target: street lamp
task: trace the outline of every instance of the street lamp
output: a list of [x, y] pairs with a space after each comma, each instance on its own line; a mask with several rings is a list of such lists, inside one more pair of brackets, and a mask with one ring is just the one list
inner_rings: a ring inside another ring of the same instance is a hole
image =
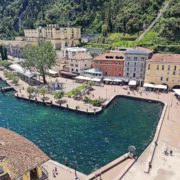
[[107, 99], [107, 86], [106, 88], [106, 101]]

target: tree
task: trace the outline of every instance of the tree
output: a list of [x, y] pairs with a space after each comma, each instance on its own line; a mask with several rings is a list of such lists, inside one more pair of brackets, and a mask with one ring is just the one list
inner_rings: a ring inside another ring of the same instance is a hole
[[45, 99], [45, 95], [49, 92], [48, 91], [46, 87], [43, 87], [39, 89], [39, 93], [42, 95], [43, 99]]
[[30, 86], [28, 86], [27, 91], [28, 95], [29, 93], [29, 99], [34, 91], [34, 87]]
[[64, 92], [62, 91], [56, 91], [54, 94], [54, 98], [58, 100], [59, 103], [60, 101], [64, 95]]
[[80, 90], [76, 88], [76, 89], [73, 90], [73, 94], [75, 98], [79, 97], [81, 95], [81, 91]]
[[17, 77], [16, 75], [15, 78], [14, 76], [12, 80], [13, 84], [18, 85], [19, 79], [18, 75]]
[[52, 42], [45, 42], [36, 47], [27, 47], [24, 51], [24, 56], [25, 60], [23, 64], [23, 66], [31, 71], [35, 70], [40, 73], [40, 74], [43, 78], [43, 81], [45, 85], [46, 83], [46, 74], [50, 68], [51, 69], [56, 63], [56, 53], [51, 43]]

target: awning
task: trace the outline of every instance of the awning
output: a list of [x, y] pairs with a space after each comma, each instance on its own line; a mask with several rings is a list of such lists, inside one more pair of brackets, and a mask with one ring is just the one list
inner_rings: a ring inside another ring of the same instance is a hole
[[130, 80], [128, 84], [130, 86], [136, 86], [137, 84], [138, 83], [134, 80]]
[[68, 71], [60, 71], [60, 74], [65, 76], [74, 77], [78, 76], [78, 74], [72, 73]]
[[74, 79], [83, 80], [91, 80], [91, 78], [83, 76], [78, 76]]
[[48, 73], [52, 75], [58, 75], [58, 72], [51, 70], [49, 70]]
[[26, 70], [18, 64], [13, 64], [9, 66], [10, 68], [16, 72], [21, 74], [29, 78], [33, 78], [31, 77], [35, 76], [35, 73], [33, 73], [28, 70]]
[[84, 76], [78, 76], [74, 79], [80, 80], [91, 81], [97, 82], [101, 82], [101, 79], [97, 78], [92, 78]]
[[144, 83], [143, 87], [148, 88], [161, 89], [166, 90], [167, 89], [167, 85], [157, 85], [148, 83]]
[[148, 88], [154, 88], [156, 86], [154, 84], [144, 83], [143, 87]]
[[103, 81], [110, 82], [122, 82], [122, 79], [119, 77], [113, 77], [108, 76], [104, 77]]
[[101, 79], [97, 78], [92, 78], [91, 81], [97, 82], [101, 82]]
[[162, 89], [166, 90], [167, 89], [167, 85], [155, 85], [155, 88], [158, 89]]
[[174, 91], [176, 95], [180, 96], [180, 89], [173, 89], [173, 91]]

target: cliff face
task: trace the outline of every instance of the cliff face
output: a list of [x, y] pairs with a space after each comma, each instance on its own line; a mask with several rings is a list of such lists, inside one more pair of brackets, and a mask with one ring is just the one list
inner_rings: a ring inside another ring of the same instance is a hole
[[[57, 23], [63, 26], [72, 25], [77, 25], [82, 27], [84, 31], [91, 32], [99, 33], [103, 31], [110, 32], [136, 33], [146, 28], [152, 21], [157, 15], [159, 10], [162, 6], [162, 4], [165, 0], [100, 0], [0, 0], [0, 38], [11, 38], [17, 33], [21, 33], [20, 29], [27, 28], [32, 28], [40, 25], [44, 26], [51, 23]], [[171, 6], [174, 10], [174, 6], [179, 5], [178, 0], [172, 0]], [[162, 30], [162, 35], [166, 36], [167, 32]], [[164, 27], [167, 22], [161, 24]], [[179, 16], [176, 16], [175, 19], [179, 19]], [[180, 8], [175, 10], [179, 11]]]

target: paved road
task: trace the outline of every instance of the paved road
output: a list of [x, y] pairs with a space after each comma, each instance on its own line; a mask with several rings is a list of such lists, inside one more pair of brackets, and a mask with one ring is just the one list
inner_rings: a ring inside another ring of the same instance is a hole
[[161, 9], [160, 10], [156, 18], [148, 27], [139, 37], [137, 40], [138, 41], [142, 40], [144, 37], [154, 26], [160, 19], [163, 15], [164, 13], [167, 9], [168, 8], [171, 1], [172, 0], [170, 0], [166, 2], [165, 3]]

